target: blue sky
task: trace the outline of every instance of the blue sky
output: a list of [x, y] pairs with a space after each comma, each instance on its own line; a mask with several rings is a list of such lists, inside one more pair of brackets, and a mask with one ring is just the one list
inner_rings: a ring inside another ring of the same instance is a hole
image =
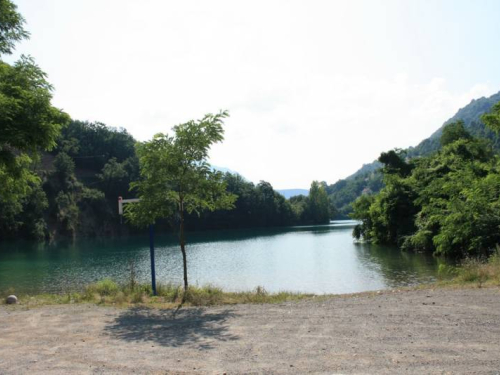
[[33, 38], [18, 45], [17, 52], [33, 55], [55, 87], [54, 104], [68, 112], [75, 119], [104, 122], [108, 125], [126, 127], [139, 141], [148, 139], [158, 132], [169, 132], [173, 125], [222, 109], [228, 109], [232, 115], [227, 121], [225, 142], [212, 150], [212, 162], [239, 172], [252, 181], [267, 180], [276, 188], [307, 188], [313, 179], [333, 182], [350, 174], [388, 149], [416, 145], [472, 99], [500, 91], [500, 49], [497, 44], [500, 33], [500, 1], [416, 1], [226, 1], [94, 0], [78, 1], [56, 0], [14, 0], [25, 17]]

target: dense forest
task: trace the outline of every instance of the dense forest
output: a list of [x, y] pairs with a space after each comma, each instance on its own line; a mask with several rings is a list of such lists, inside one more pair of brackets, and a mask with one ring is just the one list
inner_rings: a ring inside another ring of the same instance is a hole
[[[419, 143], [416, 147], [411, 147], [403, 152], [406, 158], [413, 158], [421, 156], [427, 156], [441, 148], [440, 137], [446, 125], [459, 121], [463, 121], [465, 127], [470, 134], [479, 138], [487, 138], [491, 143], [494, 149], [500, 151], [500, 142], [493, 131], [486, 126], [481, 119], [481, 116], [491, 110], [494, 104], [500, 101], [500, 92], [487, 98], [474, 99], [468, 105], [461, 109], [428, 138]], [[378, 160], [372, 163], [366, 164], [352, 175], [333, 184], [327, 186], [327, 190], [328, 194], [336, 213], [336, 218], [348, 218], [353, 209], [352, 205], [355, 200], [363, 194], [370, 193], [377, 193], [384, 185], [382, 173], [382, 165]]]
[[[119, 219], [117, 207], [118, 197], [130, 198], [136, 195], [129, 188], [131, 182], [139, 179], [139, 165], [135, 150], [136, 140], [124, 129], [114, 129], [99, 123], [72, 121], [61, 130], [53, 150], [41, 154], [38, 160], [30, 164], [29, 170], [38, 178], [31, 182], [29, 193], [20, 199], [0, 201], [0, 238], [26, 238], [47, 239], [59, 236], [109, 236], [130, 233], [138, 230]], [[224, 178], [228, 192], [238, 195], [233, 209], [190, 215], [186, 221], [187, 229], [195, 230], [328, 223], [331, 216], [325, 183], [313, 182], [308, 196], [295, 196], [288, 200], [274, 190], [270, 183], [263, 181], [255, 185], [237, 174], [225, 173]], [[170, 229], [168, 220], [163, 223], [163, 230]]]
[[463, 121], [448, 123], [439, 133], [440, 148], [427, 156], [408, 158], [405, 151], [397, 150], [382, 153], [378, 160], [383, 165], [382, 172], [384, 187], [376, 194], [363, 194], [354, 203], [352, 217], [363, 222], [354, 229], [354, 236], [378, 243], [398, 245], [404, 249], [431, 252], [435, 254], [453, 257], [461, 257], [487, 255], [495, 250], [500, 240], [500, 158], [496, 147], [498, 134], [500, 130], [500, 101], [492, 107], [491, 113], [483, 114], [480, 118], [494, 135], [494, 139], [473, 136], [466, 128]]

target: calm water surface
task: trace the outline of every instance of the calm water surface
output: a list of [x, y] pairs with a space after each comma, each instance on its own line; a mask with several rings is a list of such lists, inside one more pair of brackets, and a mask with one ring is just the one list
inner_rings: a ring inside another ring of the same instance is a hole
[[[188, 234], [188, 270], [191, 284], [213, 284], [228, 290], [251, 290], [259, 286], [273, 292], [284, 290], [315, 293], [349, 293], [411, 285], [434, 280], [438, 266], [437, 260], [427, 255], [402, 252], [395, 248], [355, 243], [351, 236], [353, 221], [338, 221], [324, 226], [296, 227], [278, 229], [216, 231]], [[127, 238], [80, 240], [75, 242], [61, 241], [50, 245], [21, 241], [0, 243], [0, 291], [12, 288], [17, 292], [64, 292], [81, 289], [83, 285], [108, 277], [121, 281], [129, 280], [132, 264], [140, 281], [148, 282], [150, 273], [149, 244], [147, 236]], [[157, 281], [163, 283], [172, 282], [182, 284], [182, 257], [174, 235], [163, 235], [156, 238]]]

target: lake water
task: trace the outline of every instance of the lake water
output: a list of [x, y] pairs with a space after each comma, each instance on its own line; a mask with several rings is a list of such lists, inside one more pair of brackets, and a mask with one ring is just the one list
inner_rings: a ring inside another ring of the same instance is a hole
[[[437, 273], [438, 261], [430, 255], [402, 252], [396, 248], [356, 243], [351, 235], [354, 223], [350, 221], [336, 221], [329, 225], [272, 229], [219, 231], [188, 233], [188, 268], [190, 283], [216, 285], [232, 291], [250, 290], [262, 285], [267, 291], [276, 292], [281, 290], [315, 293], [348, 293], [400, 287], [433, 281]], [[17, 293], [63, 292], [80, 290], [86, 284], [108, 277], [120, 281], [129, 280], [131, 264], [141, 282], [149, 282], [150, 273], [149, 242], [146, 234], [138, 237], [103, 239], [80, 239], [74, 242], [62, 241], [51, 244], [41, 244], [22, 241], [0, 243], [0, 292], [13, 288]], [[156, 236], [156, 260], [157, 282], [182, 284], [182, 258], [175, 234]]]

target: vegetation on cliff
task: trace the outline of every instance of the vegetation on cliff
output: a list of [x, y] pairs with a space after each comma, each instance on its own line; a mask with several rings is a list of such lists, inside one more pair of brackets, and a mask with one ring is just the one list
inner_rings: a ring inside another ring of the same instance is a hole
[[[354, 229], [354, 237], [375, 242], [398, 245], [405, 249], [433, 252], [438, 255], [461, 257], [487, 255], [493, 252], [500, 240], [500, 159], [490, 140], [472, 136], [466, 129], [463, 122], [459, 121], [447, 125], [442, 131], [440, 139], [441, 149], [429, 156], [407, 159], [404, 151], [394, 150], [382, 154], [379, 159], [383, 166], [382, 172], [385, 185], [378, 194], [363, 195], [355, 201], [352, 217], [363, 222]], [[490, 114], [486, 114], [481, 118], [492, 131], [499, 132], [500, 104], [496, 104]]]

